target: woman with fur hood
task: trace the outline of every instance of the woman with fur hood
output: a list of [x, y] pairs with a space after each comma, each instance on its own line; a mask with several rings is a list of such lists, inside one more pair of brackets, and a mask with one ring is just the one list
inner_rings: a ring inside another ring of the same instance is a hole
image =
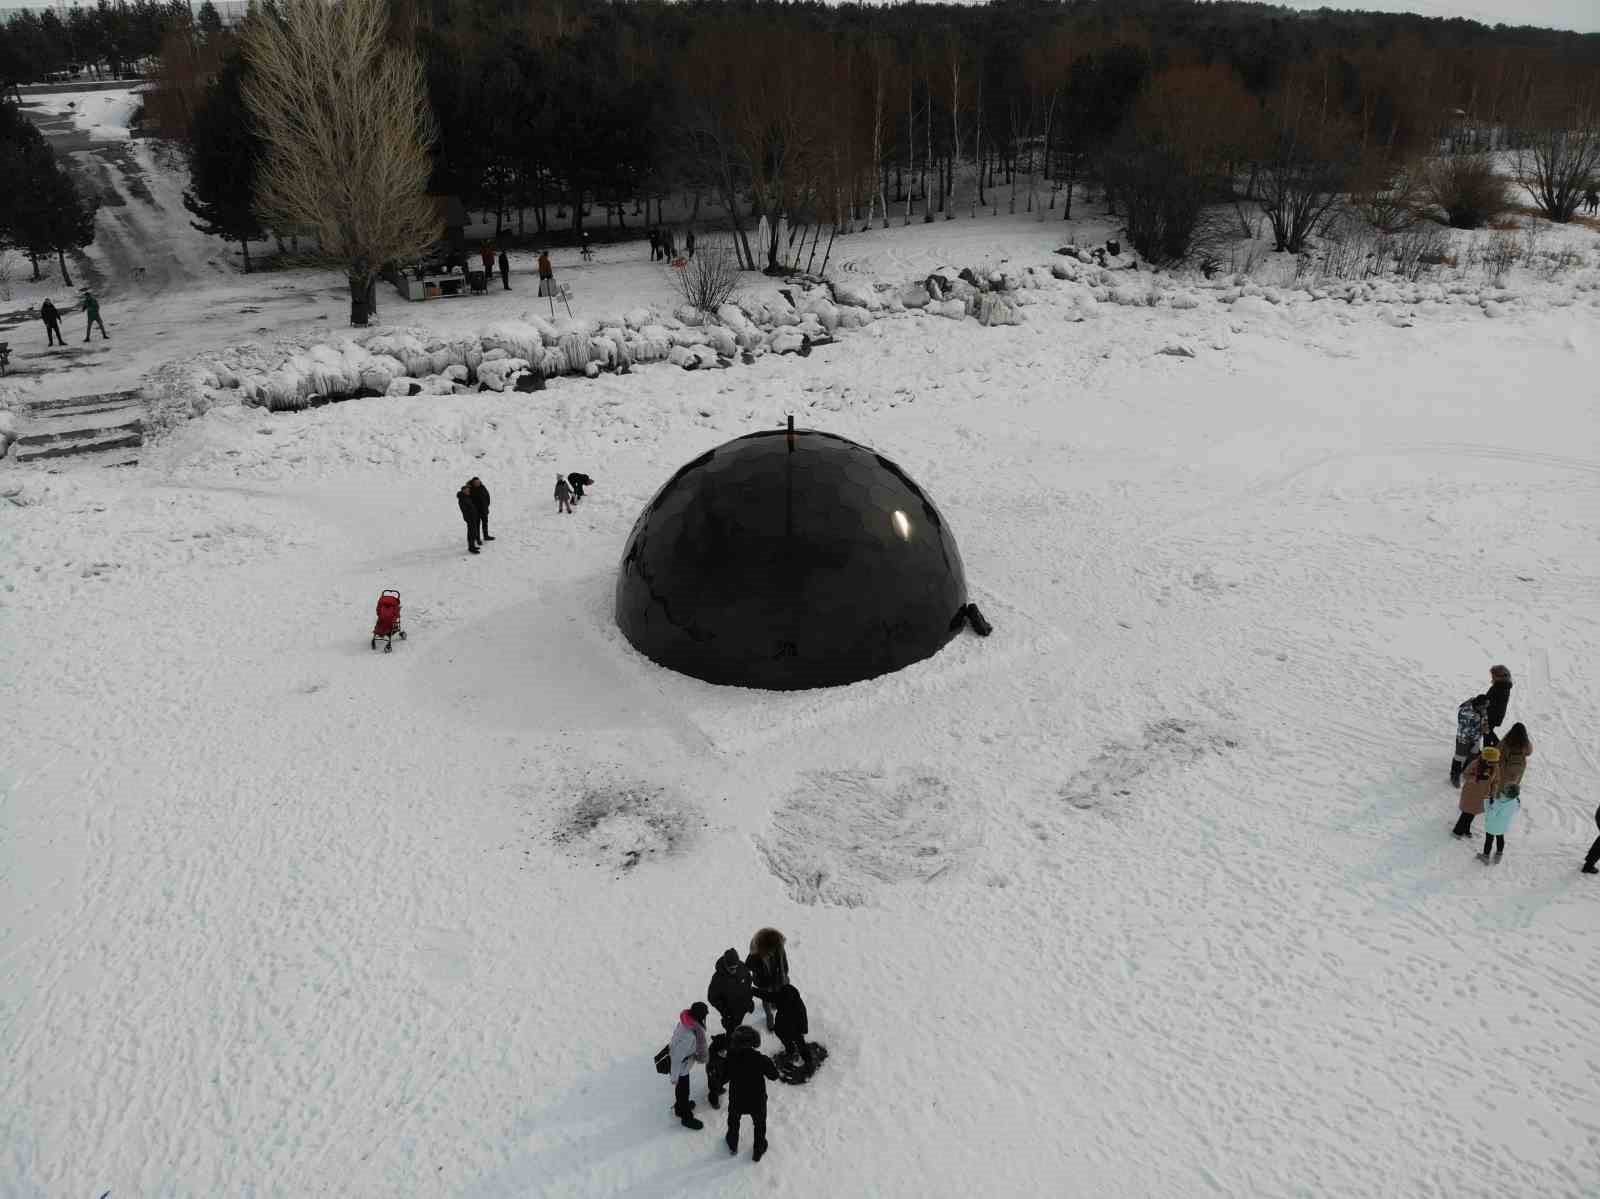
[[1466, 767], [1462, 777], [1458, 806], [1460, 815], [1453, 831], [1456, 837], [1470, 837], [1473, 817], [1484, 813], [1488, 800], [1497, 793], [1500, 783], [1500, 750], [1487, 745]]
[[752, 938], [745, 964], [752, 981], [753, 989], [761, 997], [768, 1031], [774, 1031], [774, 1001], [776, 993], [789, 982], [789, 967], [786, 955], [784, 934], [773, 928], [761, 928]]

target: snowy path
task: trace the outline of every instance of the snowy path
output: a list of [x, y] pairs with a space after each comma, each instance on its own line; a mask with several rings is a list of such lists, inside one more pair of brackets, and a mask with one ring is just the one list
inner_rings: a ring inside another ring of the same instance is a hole
[[[1593, 831], [1600, 485], [1590, 380], [1599, 364], [1592, 314], [1565, 310], [1529, 320], [1251, 327], [1217, 340], [1214, 314], [1116, 309], [1085, 325], [884, 322], [813, 355], [719, 373], [651, 369], [543, 393], [358, 402], [288, 416], [220, 409], [149, 448], [137, 470], [28, 476], [25, 508], [1, 505], [0, 662], [9, 728], [0, 902], [1, 1195], [933, 1195], [1587, 1195], [1600, 1133], [1597, 889], [1575, 867]], [[997, 630], [895, 676], [835, 692], [771, 695], [717, 689], [658, 671], [627, 650], [607, 616], [615, 557], [640, 504], [689, 455], [786, 413], [882, 448], [930, 490], [957, 531], [972, 584]], [[757, 1167], [674, 1125], [648, 1059], [723, 950], [766, 922], [782, 927], [829, 1063], [810, 1087], [774, 1091], [770, 1156]], [[1510, 718], [1526, 721], [1538, 746], [1504, 864], [1488, 870], [1447, 833], [1454, 799], [1444, 780], [1453, 707], [1497, 660], [1518, 673]], [[493, 545], [468, 560], [449, 493], [470, 473], [494, 488]], [[367, 649], [371, 604], [385, 585], [403, 590], [411, 639], [388, 656]], [[576, 830], [575, 805], [632, 791], [662, 818], [613, 821], [610, 840]], [[546, 504], [551, 472], [585, 468], [601, 482], [571, 519]], [[1210, 349], [1188, 362], [1152, 354], [1175, 331]]]

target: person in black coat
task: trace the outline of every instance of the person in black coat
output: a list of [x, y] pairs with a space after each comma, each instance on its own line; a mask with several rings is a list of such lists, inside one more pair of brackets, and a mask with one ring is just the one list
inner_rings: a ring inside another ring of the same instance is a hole
[[40, 316], [47, 329], [47, 348], [58, 343], [64, 347], [66, 343], [61, 332], [60, 324], [61, 318], [60, 313], [51, 300], [46, 297], [40, 308]]
[[585, 487], [593, 485], [594, 480], [582, 472], [574, 472], [567, 475], [567, 480], [571, 489], [573, 503], [576, 504], [584, 498]]
[[1483, 744], [1488, 745], [1498, 745], [1496, 730], [1505, 718], [1513, 683], [1509, 669], [1503, 665], [1495, 665], [1490, 669], [1491, 685], [1487, 692], [1488, 701], [1483, 730]]
[[808, 1031], [807, 1011], [797, 989], [791, 984], [785, 984], [776, 993], [777, 1014], [772, 1030], [782, 1043], [786, 1053], [799, 1058], [808, 1072], [814, 1068], [811, 1053], [804, 1039]]
[[506, 252], [503, 248], [499, 251], [498, 258], [498, 268], [503, 284], [504, 290], [510, 290], [509, 283], [509, 260]]
[[741, 1024], [745, 1016], [754, 1010], [751, 976], [734, 948], [729, 948], [719, 960], [707, 991], [707, 1000], [719, 1013], [725, 1031], [730, 1032]]
[[748, 1026], [742, 1026], [733, 1033], [726, 1069], [729, 1094], [727, 1144], [731, 1154], [737, 1154], [740, 1123], [744, 1115], [751, 1116], [754, 1138], [752, 1160], [759, 1162], [767, 1149], [766, 1124], [766, 1080], [778, 1081], [779, 1076], [776, 1066], [768, 1056], [760, 1051], [760, 1034]]
[[478, 531], [480, 526], [479, 509], [469, 484], [463, 484], [457, 495], [459, 508], [467, 526], [468, 552], [475, 555], [480, 553]]
[[467, 482], [478, 510], [480, 540], [485, 542], [496, 539], [488, 533], [487, 524], [491, 498], [488, 490], [477, 476]]

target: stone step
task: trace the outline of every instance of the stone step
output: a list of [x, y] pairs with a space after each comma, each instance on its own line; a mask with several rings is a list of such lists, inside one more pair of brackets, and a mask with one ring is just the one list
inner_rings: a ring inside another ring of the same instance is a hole
[[135, 404], [143, 402], [142, 392], [136, 388], [100, 394], [77, 396], [36, 402], [28, 405], [28, 411], [34, 415], [48, 415], [55, 411], [93, 404], [110, 406], [122, 404]]
[[82, 440], [97, 440], [134, 432], [142, 435], [143, 418], [142, 414], [128, 420], [112, 424], [103, 424], [58, 431], [30, 432], [18, 436], [15, 440], [20, 447], [40, 446], [50, 444], [62, 444]]
[[[15, 460], [20, 463], [47, 459], [96, 454], [104, 451], [125, 449], [142, 445], [142, 432], [134, 431], [120, 436], [79, 440], [58, 441], [42, 446], [25, 447], [20, 445], [13, 449], [12, 454]], [[128, 464], [120, 462], [111, 465], [123, 465]]]

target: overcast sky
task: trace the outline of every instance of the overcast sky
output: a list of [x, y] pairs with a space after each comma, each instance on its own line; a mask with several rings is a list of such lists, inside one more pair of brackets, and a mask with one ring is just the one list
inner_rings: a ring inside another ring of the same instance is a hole
[[1428, 16], [1463, 17], [1489, 24], [1530, 25], [1600, 33], [1600, 0], [1271, 0], [1284, 6], [1305, 9], [1327, 8], [1378, 11], [1416, 12]]

